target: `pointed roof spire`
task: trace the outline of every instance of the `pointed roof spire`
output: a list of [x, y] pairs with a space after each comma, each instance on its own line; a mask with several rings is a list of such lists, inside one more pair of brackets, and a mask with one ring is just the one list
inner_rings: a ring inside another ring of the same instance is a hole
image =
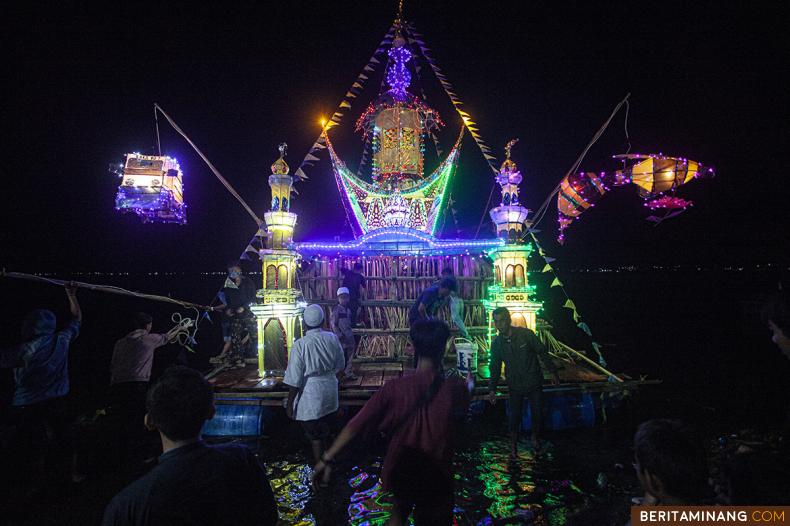
[[271, 166], [272, 173], [278, 175], [287, 175], [289, 172], [289, 167], [283, 158], [286, 156], [287, 148], [287, 143], [281, 143], [278, 148], [280, 153], [280, 156]]
[[515, 162], [511, 160], [511, 148], [520, 140], [517, 138], [508, 142], [504, 149], [505, 151], [506, 159], [502, 164], [500, 170], [502, 172], [513, 172], [517, 171], [517, 166]]

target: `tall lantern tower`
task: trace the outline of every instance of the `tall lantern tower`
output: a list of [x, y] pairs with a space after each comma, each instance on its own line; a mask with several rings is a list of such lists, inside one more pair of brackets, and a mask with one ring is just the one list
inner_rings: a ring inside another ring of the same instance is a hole
[[532, 244], [522, 242], [523, 231], [529, 210], [520, 204], [519, 187], [522, 177], [515, 162], [510, 159], [511, 149], [518, 139], [513, 139], [505, 148], [506, 158], [495, 178], [497, 183], [501, 186], [501, 203], [490, 211], [490, 216], [496, 227], [498, 237], [506, 240], [507, 244], [490, 252], [489, 256], [493, 258], [495, 281], [488, 289], [488, 298], [483, 302], [488, 312], [489, 346], [496, 332], [493, 322], [493, 309], [500, 307], [507, 307], [511, 314], [513, 326], [526, 327], [536, 331], [536, 315], [543, 303], [531, 301], [530, 294], [534, 293], [534, 287], [528, 284], [528, 258], [533, 249]]
[[266, 248], [260, 250], [263, 274], [263, 289], [258, 291], [259, 303], [251, 307], [257, 321], [258, 341], [258, 363], [259, 373], [262, 377], [273, 371], [284, 371], [293, 342], [302, 334], [300, 321], [303, 311], [296, 282], [296, 268], [299, 258], [297, 252], [291, 249], [292, 236], [298, 216], [290, 211], [290, 201], [293, 178], [289, 173], [289, 167], [285, 160], [287, 144], [283, 143], [279, 146], [280, 156], [271, 166], [272, 173], [268, 179], [272, 196], [270, 210], [264, 214], [267, 237]]

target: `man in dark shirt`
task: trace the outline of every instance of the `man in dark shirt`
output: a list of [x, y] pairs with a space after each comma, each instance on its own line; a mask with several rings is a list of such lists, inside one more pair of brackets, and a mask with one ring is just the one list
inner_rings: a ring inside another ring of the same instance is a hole
[[452, 277], [444, 277], [436, 284], [428, 287], [424, 289], [409, 311], [409, 323], [411, 327], [417, 320], [435, 318], [439, 309], [449, 297], [451, 293], [457, 290], [457, 281]]
[[349, 291], [349, 307], [352, 313], [352, 324], [354, 327], [360, 318], [359, 313], [361, 293], [360, 288], [366, 288], [365, 277], [361, 272], [363, 268], [362, 264], [358, 262], [353, 265], [353, 269], [340, 268], [343, 275], [342, 287], [346, 287]]
[[211, 387], [197, 371], [183, 367], [172, 367], [166, 371], [149, 391], [147, 397], [146, 428], [159, 431], [163, 449], [158, 465], [147, 474], [128, 486], [112, 499], [104, 513], [103, 526], [118, 525], [196, 525], [201, 524], [224, 525], [275, 525], [278, 517], [275, 500], [267, 477], [260, 463], [249, 449], [239, 444], [208, 446], [199, 439], [204, 420], [212, 418], [214, 413], [213, 394]]
[[489, 399], [492, 405], [496, 402], [496, 387], [501, 375], [502, 364], [505, 364], [510, 403], [509, 429], [511, 444], [511, 460], [517, 460], [517, 447], [523, 410], [524, 398], [528, 398], [532, 409], [532, 445], [535, 450], [539, 450], [539, 439], [542, 423], [542, 390], [543, 376], [540, 362], [552, 373], [554, 383], [560, 383], [555, 367], [545, 347], [530, 328], [512, 327], [510, 314], [507, 308], [501, 307], [493, 311], [494, 324], [499, 333], [491, 345]]
[[239, 343], [243, 338], [239, 332], [243, 332], [251, 315], [248, 306], [256, 300], [256, 286], [249, 277], [243, 275], [239, 261], [233, 261], [228, 264], [228, 276], [220, 293], [220, 299], [224, 305], [222, 316], [222, 328], [224, 345], [221, 353], [212, 359], [212, 363], [220, 363], [224, 361], [235, 363], [246, 356], [230, 356], [234, 336]]
[[442, 360], [450, 333], [447, 324], [439, 320], [427, 320], [415, 323], [410, 332], [418, 362], [415, 374], [388, 381], [345, 427], [314, 469], [315, 476], [319, 475], [333, 463], [336, 456], [357, 434], [364, 432], [385, 432], [390, 439], [381, 474], [383, 488], [394, 493], [395, 503], [391, 518], [392, 524], [407, 524], [409, 515], [413, 510], [415, 526], [451, 524], [453, 516], [453, 497], [452, 448], [453, 424], [464, 416], [468, 407], [472, 381], [470, 376], [466, 382], [458, 377], [444, 378], [441, 369]]

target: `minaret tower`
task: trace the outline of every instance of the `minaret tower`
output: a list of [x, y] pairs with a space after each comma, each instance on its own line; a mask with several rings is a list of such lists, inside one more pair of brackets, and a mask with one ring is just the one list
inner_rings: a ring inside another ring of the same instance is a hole
[[522, 180], [522, 176], [518, 169], [516, 163], [510, 159], [512, 148], [519, 139], [513, 139], [505, 146], [506, 158], [501, 167], [499, 172], [495, 177], [496, 181], [501, 187], [501, 204], [489, 212], [497, 230], [497, 237], [505, 239], [510, 243], [520, 243], [523, 227], [530, 211], [520, 204], [519, 197], [519, 185]]
[[258, 356], [259, 372], [261, 376], [285, 369], [293, 341], [301, 335], [301, 324], [299, 323], [303, 310], [298, 301], [300, 293], [296, 285], [296, 268], [299, 257], [296, 251], [291, 249], [293, 233], [298, 216], [290, 211], [290, 201], [293, 178], [289, 173], [289, 167], [285, 160], [287, 144], [283, 143], [279, 146], [280, 156], [271, 166], [272, 174], [268, 179], [272, 196], [270, 210], [264, 214], [267, 236], [267, 247], [259, 251], [263, 266], [263, 289], [258, 292], [259, 299], [262, 295], [262, 302], [253, 306], [252, 310], [256, 317], [258, 332]]
[[513, 325], [536, 330], [536, 314], [543, 304], [528, 299], [535, 289], [528, 284], [528, 258], [533, 249], [532, 244], [523, 242], [522, 237], [529, 210], [520, 204], [519, 187], [522, 177], [515, 162], [511, 160], [511, 149], [518, 139], [514, 139], [505, 146], [506, 158], [495, 178], [497, 183], [501, 186], [501, 203], [490, 211], [490, 215], [496, 227], [498, 237], [506, 240], [507, 244], [488, 254], [493, 260], [496, 283], [488, 288], [488, 299], [484, 301], [489, 316], [489, 344], [496, 332], [493, 323], [492, 313], [495, 308], [505, 306], [510, 311]]

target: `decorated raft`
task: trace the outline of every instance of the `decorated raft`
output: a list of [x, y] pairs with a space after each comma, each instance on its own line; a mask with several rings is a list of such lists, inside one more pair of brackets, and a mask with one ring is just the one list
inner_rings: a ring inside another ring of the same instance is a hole
[[[354, 366], [357, 379], [340, 383], [341, 405], [361, 405], [389, 380], [413, 373], [413, 359], [408, 340], [408, 311], [423, 289], [437, 281], [442, 270], [449, 268], [457, 280], [464, 308], [462, 319], [471, 341], [479, 350], [475, 399], [480, 401], [487, 392], [488, 351], [495, 333], [491, 311], [505, 305], [512, 314], [513, 325], [532, 328], [548, 347], [560, 370], [561, 385], [546, 386], [546, 427], [556, 429], [599, 423], [615, 400], [646, 382], [631, 380], [608, 370], [600, 348], [569, 297], [564, 306], [579, 328], [588, 335], [591, 349], [581, 352], [559, 341], [541, 315], [542, 305], [528, 279], [530, 272], [553, 272], [550, 262], [530, 229], [529, 210], [523, 206], [519, 191], [522, 175], [510, 155], [514, 140], [506, 146], [506, 160], [498, 167], [490, 150], [413, 26], [398, 19], [348, 92], [293, 176], [282, 149], [268, 180], [272, 192], [271, 207], [260, 230], [244, 254], [260, 257], [264, 279], [253, 309], [257, 325], [257, 364], [242, 369], [216, 370], [209, 374], [221, 410], [205, 431], [217, 435], [259, 435], [275, 406], [281, 406], [287, 391], [281, 380], [293, 342], [301, 336], [301, 315], [306, 304], [319, 304], [329, 313], [343, 278], [342, 270], [361, 262], [366, 282], [361, 301], [366, 326], [353, 329], [359, 340]], [[498, 235], [489, 239], [450, 239], [442, 237], [439, 218], [447, 213], [447, 189], [459, 162], [463, 133], [471, 134], [490, 166], [501, 193], [500, 203], [488, 212]], [[290, 207], [292, 187], [324, 150], [328, 152], [333, 174], [354, 238], [347, 241], [301, 241], [293, 239], [298, 212]], [[432, 172], [425, 169], [424, 144], [436, 139], [435, 130], [443, 124], [436, 111], [410, 93], [412, 52], [417, 51], [423, 67], [430, 66], [453, 103], [462, 125], [458, 139]], [[387, 85], [356, 121], [367, 145], [362, 164], [372, 155], [369, 179], [352, 172], [337, 154], [329, 137], [330, 130], [341, 122], [344, 110], [349, 110], [386, 50], [389, 59], [385, 80]], [[457, 358], [452, 347], [447, 357], [447, 368], [453, 370]], [[452, 325], [447, 306], [438, 315]], [[562, 285], [555, 276], [551, 287]]]

